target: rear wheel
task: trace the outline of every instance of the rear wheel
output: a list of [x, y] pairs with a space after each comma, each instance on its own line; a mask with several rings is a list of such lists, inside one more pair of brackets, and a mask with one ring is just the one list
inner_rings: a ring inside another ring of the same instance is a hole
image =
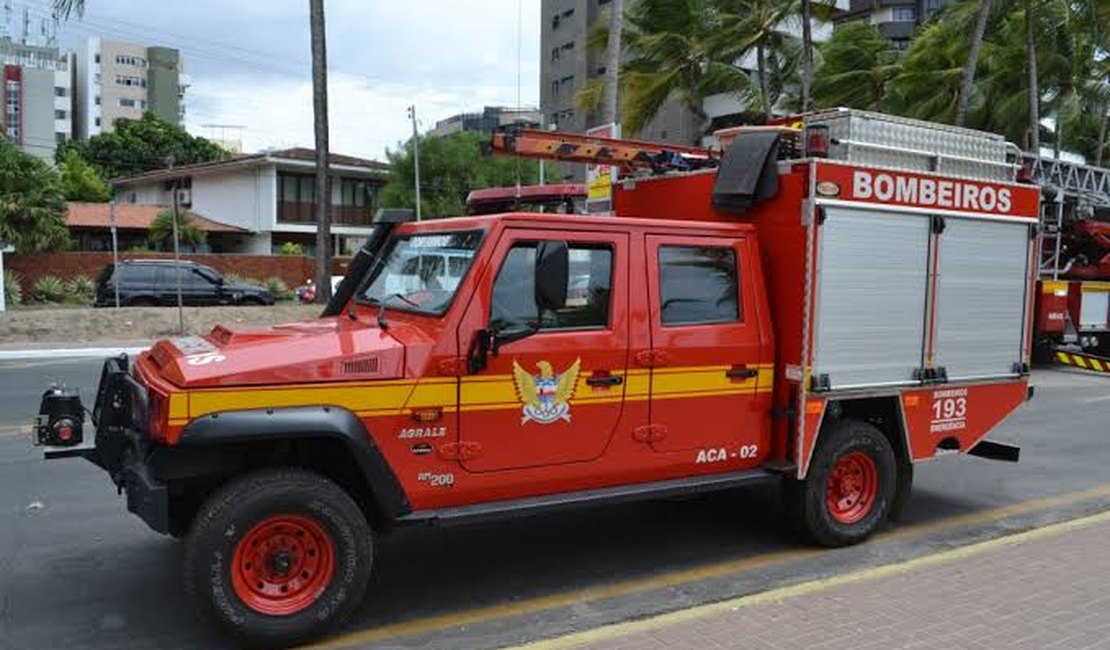
[[339, 486], [317, 474], [295, 469], [262, 470], [223, 487], [202, 506], [185, 540], [184, 574], [186, 589], [200, 612], [247, 644], [268, 647], [293, 645], [318, 636], [348, 617], [361, 601], [370, 573], [373, 549], [370, 529], [359, 507]]
[[895, 499], [897, 463], [889, 441], [877, 428], [865, 422], [846, 420], [836, 424], [821, 434], [805, 480], [792, 483], [787, 488], [788, 505], [796, 526], [816, 543], [831, 547], [845, 546], [863, 541], [875, 531], [888, 515]]

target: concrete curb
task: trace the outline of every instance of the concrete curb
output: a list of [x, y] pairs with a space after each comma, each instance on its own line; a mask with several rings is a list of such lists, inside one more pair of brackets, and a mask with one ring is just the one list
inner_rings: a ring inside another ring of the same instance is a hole
[[135, 355], [150, 348], [149, 346], [137, 347], [118, 347], [58, 348], [46, 349], [0, 350], [0, 361], [59, 359], [102, 358], [122, 354]]

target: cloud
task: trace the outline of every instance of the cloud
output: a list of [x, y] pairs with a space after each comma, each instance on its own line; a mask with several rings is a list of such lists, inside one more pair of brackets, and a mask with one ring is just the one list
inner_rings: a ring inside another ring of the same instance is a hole
[[[480, 110], [484, 105], [538, 104], [540, 0], [325, 0], [329, 63], [330, 140], [333, 151], [382, 159], [385, 150], [411, 134], [405, 108], [415, 102], [424, 129], [457, 112]], [[191, 84], [186, 95], [186, 126], [204, 136], [203, 124], [244, 125], [243, 140], [248, 150], [313, 143], [309, 37], [307, 2], [283, 0], [191, 0], [187, 2], [159, 2], [141, 12], [134, 11], [134, 0], [99, 0], [89, 3], [85, 17], [63, 26], [62, 43], [71, 47], [88, 36], [179, 48]]]

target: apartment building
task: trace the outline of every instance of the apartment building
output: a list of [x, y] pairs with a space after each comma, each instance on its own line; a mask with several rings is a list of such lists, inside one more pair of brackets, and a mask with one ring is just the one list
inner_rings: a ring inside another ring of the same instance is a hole
[[4, 106], [2, 120], [4, 136], [23, 150], [52, 163], [57, 144], [72, 138], [73, 84], [74, 58], [72, 54], [59, 52], [58, 48], [26, 44], [4, 37], [0, 39], [0, 60], [2, 67]]
[[162, 119], [175, 124], [182, 124], [184, 115], [184, 80], [180, 55], [177, 49], [126, 43], [97, 38], [88, 38], [78, 49], [75, 81], [76, 93], [74, 129], [75, 136], [82, 139], [112, 130], [116, 119], [138, 119], [148, 110]]
[[945, 5], [950, 4], [952, 0], [851, 0], [849, 11], [839, 17], [838, 22], [864, 20], [878, 27], [879, 31], [898, 49], [906, 49], [918, 26], [930, 19], [935, 12]]

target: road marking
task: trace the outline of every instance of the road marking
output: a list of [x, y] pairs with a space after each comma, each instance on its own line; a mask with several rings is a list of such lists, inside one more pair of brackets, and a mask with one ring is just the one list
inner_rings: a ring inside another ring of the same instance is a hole
[[99, 347], [97, 348], [69, 348], [47, 349], [0, 350], [0, 361], [36, 359], [83, 358], [104, 358], [121, 354], [135, 355], [148, 349], [148, 347]]
[[[807, 547], [791, 549], [668, 572], [652, 576], [551, 594], [528, 599], [479, 607], [461, 611], [415, 619], [342, 634], [304, 648], [316, 650], [346, 648], [400, 637], [431, 633], [438, 630], [467, 625], [475, 625], [494, 620], [664, 588], [715, 578], [813, 557], [825, 553], [826, 549]], [[1110, 483], [1088, 489], [1027, 501], [978, 512], [946, 518], [938, 521], [911, 525], [877, 534], [872, 540], [888, 540], [927, 534], [943, 530], [976, 525], [1062, 505], [1072, 504], [1110, 495]]]
[[1110, 401], [1110, 395], [1101, 396], [1090, 398], [1086, 398], [1078, 399], [1077, 402], [1085, 404], [1096, 403], [1106, 401]]
[[30, 425], [2, 425], [0, 428], [0, 437], [13, 437], [21, 435], [28, 435], [31, 433], [31, 429]]
[[699, 620], [743, 607], [778, 602], [826, 590], [835, 587], [878, 579], [906, 573], [910, 571], [966, 558], [986, 552], [1009, 547], [1095, 525], [1110, 522], [1110, 511], [1067, 521], [900, 562], [865, 569], [841, 575], [778, 588], [767, 591], [633, 621], [628, 621], [518, 646], [514, 650], [558, 650], [611, 641], [632, 634]]

